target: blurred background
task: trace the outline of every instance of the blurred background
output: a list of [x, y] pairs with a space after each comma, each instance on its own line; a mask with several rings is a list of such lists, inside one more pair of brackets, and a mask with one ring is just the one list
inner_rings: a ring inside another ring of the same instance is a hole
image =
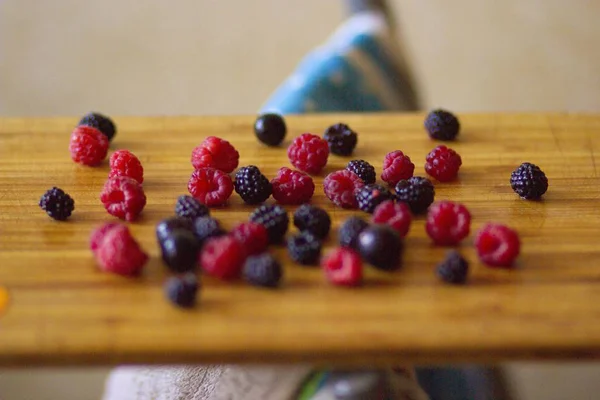
[[[185, 0], [105, 1], [57, 0], [0, 0], [0, 116], [79, 116], [91, 110], [113, 115], [254, 114], [306, 53], [325, 40], [346, 17], [341, 0], [257, 0], [249, 1]], [[406, 54], [424, 110], [439, 105], [454, 111], [568, 111], [597, 112], [600, 108], [599, 2], [591, 0], [515, 0], [493, 1], [469, 0], [391, 0], [398, 27], [398, 39]], [[600, 367], [588, 364], [512, 364], [504, 367], [517, 399], [596, 399], [600, 390]], [[99, 399], [107, 369], [77, 370], [0, 371], [0, 396], [1, 400], [33, 399]]]

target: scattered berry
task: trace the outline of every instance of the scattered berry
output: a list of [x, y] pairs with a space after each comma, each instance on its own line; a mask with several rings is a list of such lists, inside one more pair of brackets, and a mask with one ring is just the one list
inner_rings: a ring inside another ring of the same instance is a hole
[[294, 167], [309, 174], [318, 174], [324, 167], [327, 163], [329, 152], [329, 148], [326, 141], [315, 135], [308, 133], [304, 133], [293, 140], [287, 151], [288, 157]]
[[456, 178], [462, 162], [460, 155], [453, 150], [443, 145], [435, 147], [426, 157], [425, 171], [431, 176], [441, 182], [445, 182], [450, 181]]
[[210, 212], [207, 206], [201, 203], [193, 197], [188, 195], [182, 195], [178, 197], [175, 207], [175, 214], [179, 217], [188, 219], [193, 220], [197, 218], [202, 217], [209, 216]]
[[283, 140], [287, 132], [287, 128], [283, 117], [277, 114], [271, 113], [267, 113], [259, 116], [256, 120], [254, 126], [254, 131], [258, 139], [263, 143], [270, 146], [278, 146]]
[[389, 271], [396, 269], [400, 266], [400, 261], [403, 245], [401, 238], [395, 230], [386, 225], [377, 224], [366, 228], [360, 233], [358, 240], [358, 250], [363, 259], [375, 267], [382, 270]]
[[200, 217], [193, 221], [192, 231], [194, 235], [199, 242], [201, 247], [208, 239], [225, 235], [226, 233], [221, 227], [218, 221], [211, 217], [208, 216], [204, 217]]
[[369, 223], [359, 217], [353, 216], [346, 219], [340, 227], [338, 231], [338, 241], [341, 247], [346, 247], [351, 248], [356, 250], [358, 246], [358, 238], [361, 232], [369, 226]]
[[402, 180], [398, 182], [395, 188], [397, 201], [405, 203], [409, 206], [413, 214], [420, 214], [425, 212], [434, 201], [435, 193], [434, 187], [431, 181], [423, 177], [414, 176], [406, 180]]
[[109, 160], [110, 167], [109, 178], [120, 176], [124, 176], [132, 178], [141, 184], [143, 181], [143, 174], [144, 170], [140, 161], [134, 154], [127, 150], [118, 150], [112, 154]]
[[283, 273], [280, 263], [269, 253], [260, 254], [248, 257], [245, 262], [243, 268], [243, 278], [249, 283], [256, 286], [272, 288], [277, 287], [281, 280]]
[[180, 229], [173, 232], [164, 239], [160, 244], [162, 259], [170, 270], [177, 273], [188, 272], [195, 270], [197, 265], [199, 246], [198, 239], [189, 231]]
[[266, 229], [262, 224], [251, 222], [243, 222], [234, 227], [231, 231], [231, 235], [243, 245], [248, 255], [253, 255], [261, 253], [265, 251], [269, 243], [268, 234]]
[[317, 237], [309, 232], [305, 231], [289, 238], [287, 245], [288, 252], [291, 259], [298, 263], [305, 265], [310, 265], [315, 264], [318, 262], [321, 252], [321, 243]]
[[387, 200], [377, 206], [374, 211], [372, 221], [379, 224], [386, 224], [393, 228], [402, 238], [407, 235], [411, 224], [412, 218], [409, 207], [403, 203], [396, 203], [391, 200]]
[[208, 168], [216, 169], [226, 173], [230, 173], [237, 168], [239, 159], [239, 153], [228, 141], [214, 136], [209, 136], [201, 144], [194, 149], [192, 153], [191, 162], [195, 169]]
[[241, 243], [231, 236], [227, 236], [214, 237], [210, 239], [204, 244], [200, 257], [200, 264], [204, 271], [208, 274], [224, 280], [234, 279], [238, 277], [242, 269], [245, 258], [245, 252]]
[[296, 227], [301, 231], [307, 231], [313, 234], [318, 238], [325, 238], [329, 232], [331, 225], [331, 220], [329, 214], [322, 208], [307, 204], [304, 204], [295, 211], [293, 220]]
[[321, 265], [329, 282], [335, 285], [348, 286], [357, 286], [362, 283], [363, 275], [362, 261], [359, 254], [353, 250], [343, 247], [339, 247], [328, 253], [321, 262]]
[[323, 186], [326, 197], [336, 205], [343, 208], [358, 208], [358, 203], [355, 194], [357, 190], [361, 189], [364, 185], [363, 181], [355, 174], [347, 170], [341, 170], [328, 174], [324, 180]]
[[104, 271], [126, 276], [138, 275], [142, 270], [148, 259], [148, 256], [132, 236], [127, 226], [122, 224], [118, 225], [106, 230], [95, 252], [96, 260], [100, 268]]
[[192, 233], [193, 225], [193, 220], [185, 218], [177, 217], [173, 217], [168, 219], [163, 220], [157, 224], [156, 229], [156, 236], [159, 243], [165, 239], [173, 232], [179, 230], [184, 230]]
[[92, 112], [87, 114], [80, 120], [78, 125], [90, 126], [99, 130], [111, 142], [116, 134], [116, 128], [114, 122], [108, 117], [99, 113]]
[[61, 188], [53, 187], [45, 192], [41, 197], [39, 201], [39, 206], [52, 218], [56, 220], [63, 221], [70, 217], [74, 209], [74, 200], [66, 193]]
[[188, 189], [191, 195], [199, 201], [209, 207], [223, 205], [231, 195], [233, 191], [233, 183], [230, 176], [222, 171], [212, 168], [202, 168], [194, 170], [190, 178], [188, 184]]
[[478, 233], [475, 240], [475, 244], [480, 260], [486, 264], [491, 266], [506, 267], [510, 267], [518, 256], [520, 252], [520, 240], [517, 232], [507, 226], [496, 224], [486, 224]]
[[315, 187], [313, 180], [309, 175], [301, 172], [292, 170], [286, 167], [279, 168], [279, 170], [275, 178], [271, 180], [273, 198], [281, 204], [302, 204], [310, 201], [314, 193]]
[[442, 201], [433, 204], [429, 209], [425, 228], [427, 233], [436, 245], [449, 246], [456, 245], [463, 239], [469, 235], [470, 229], [471, 216], [467, 208], [461, 204], [448, 201]]
[[460, 124], [456, 116], [450, 112], [441, 109], [437, 109], [430, 112], [425, 119], [424, 126], [431, 138], [438, 140], [447, 141], [454, 140], [459, 133], [460, 128]]
[[548, 190], [548, 180], [545, 174], [537, 165], [525, 162], [512, 172], [510, 182], [512, 189], [521, 197], [525, 199], [539, 199]]
[[146, 204], [146, 197], [142, 187], [135, 179], [119, 176], [107, 180], [100, 195], [100, 199], [108, 213], [118, 218], [130, 221], [134, 221], [142, 211]]
[[87, 126], [78, 126], [73, 131], [71, 135], [69, 147], [71, 157], [74, 162], [89, 166], [95, 166], [100, 164], [106, 157], [108, 150], [109, 142], [106, 136], [101, 133], [98, 129]]
[[197, 294], [199, 290], [199, 284], [198, 279], [194, 273], [188, 273], [182, 276], [173, 276], [168, 279], [165, 284], [165, 292], [166, 296], [173, 304], [183, 308], [190, 308], [194, 306], [197, 300]]
[[103, 240], [106, 233], [115, 227], [119, 226], [122, 224], [110, 222], [112, 223], [105, 223], [97, 228], [93, 230], [90, 236], [90, 248], [95, 255]]
[[365, 160], [352, 160], [347, 164], [346, 169], [351, 172], [355, 174], [366, 184], [372, 184], [376, 182], [376, 173], [374, 167]]
[[234, 184], [235, 190], [246, 204], [257, 204], [263, 202], [269, 198], [272, 192], [272, 186], [270, 182], [261, 172], [256, 166], [251, 165], [249, 166], [240, 168], [236, 174]]
[[450, 251], [443, 262], [440, 263], [437, 267], [437, 276], [444, 281], [451, 284], [464, 284], [467, 279], [469, 268], [468, 262], [456, 251]]
[[383, 170], [381, 175], [381, 179], [392, 186], [396, 185], [398, 181], [408, 179], [413, 176], [415, 167], [408, 156], [399, 150], [397, 150], [387, 154], [384, 159], [383, 166]]
[[394, 196], [389, 190], [382, 186], [377, 184], [370, 184], [363, 187], [356, 191], [355, 195], [358, 203], [358, 207], [362, 210], [369, 213], [373, 213], [376, 207], [383, 202], [389, 200], [393, 200]]
[[331, 153], [344, 156], [351, 155], [357, 143], [357, 134], [345, 124], [339, 123], [328, 127], [324, 134], [324, 138], [328, 143]]
[[269, 242], [272, 244], [276, 243], [280, 243], [283, 239], [288, 229], [289, 219], [287, 212], [283, 207], [276, 205], [263, 205], [254, 210], [250, 217], [250, 221], [263, 225], [267, 230], [269, 238]]

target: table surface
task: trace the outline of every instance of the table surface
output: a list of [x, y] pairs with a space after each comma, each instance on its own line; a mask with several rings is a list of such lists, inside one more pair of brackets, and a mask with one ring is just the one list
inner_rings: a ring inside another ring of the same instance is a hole
[[[0, 366], [85, 365], [128, 363], [272, 363], [309, 362], [317, 364], [362, 365], [468, 361], [497, 362], [502, 360], [596, 358], [600, 355], [600, 193], [594, 149], [600, 147], [600, 115], [540, 114], [460, 114], [463, 127], [459, 141], [451, 144], [464, 158], [458, 182], [436, 184], [436, 200], [450, 199], [464, 203], [473, 214], [472, 233], [459, 248], [471, 264], [470, 282], [462, 288], [441, 284], [433, 271], [448, 249], [433, 247], [424, 232], [424, 217], [417, 217], [407, 238], [403, 269], [389, 274], [367, 268], [365, 287], [350, 289], [328, 286], [320, 269], [293, 265], [282, 248], [274, 250], [285, 267], [285, 284], [277, 291], [260, 290], [240, 282], [226, 283], [204, 277], [200, 306], [188, 311], [177, 309], [164, 299], [162, 285], [168, 274], [161, 263], [154, 237], [154, 224], [172, 214], [176, 197], [187, 192], [191, 149], [210, 134], [228, 139], [241, 151], [240, 165], [256, 164], [271, 178], [280, 166], [289, 166], [285, 149], [260, 146], [252, 133], [253, 117], [188, 117], [116, 118], [119, 130], [110, 150], [126, 148], [138, 155], [145, 168], [144, 188], [149, 199], [141, 218], [129, 226], [151, 258], [142, 278], [130, 279], [99, 272], [88, 248], [89, 231], [103, 222], [112, 220], [97, 198], [108, 173], [108, 161], [96, 169], [74, 164], [69, 157], [68, 140], [77, 118], [0, 119], [0, 283], [9, 291], [9, 304], [0, 320]], [[370, 161], [380, 173], [384, 153], [400, 148], [415, 161], [417, 175], [423, 175], [424, 156], [435, 146], [422, 129], [423, 114], [347, 115], [289, 116], [289, 133], [283, 145], [302, 132], [322, 133], [327, 126], [343, 120], [360, 133], [355, 157]], [[473, 249], [473, 233], [488, 221], [505, 223], [520, 231], [523, 251], [515, 270], [491, 269], [480, 264]], [[521, 201], [510, 189], [510, 171], [526, 160], [540, 165], [549, 178], [550, 188], [542, 202]], [[52, 221], [38, 208], [39, 195], [55, 184], [70, 193], [76, 201], [76, 211], [68, 223]], [[317, 186], [313, 202], [329, 210], [336, 229], [347, 216], [361, 212], [336, 209], [322, 193], [322, 178], [328, 173], [344, 167], [349, 159], [332, 155], [324, 172], [314, 178]], [[227, 227], [247, 219], [253, 207], [245, 206], [235, 193], [227, 206], [212, 212]], [[335, 244], [335, 231], [327, 243], [327, 249]]]

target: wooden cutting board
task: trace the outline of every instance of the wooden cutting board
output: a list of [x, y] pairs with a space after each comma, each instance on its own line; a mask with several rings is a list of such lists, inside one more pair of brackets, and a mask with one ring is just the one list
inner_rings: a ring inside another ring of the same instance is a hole
[[[275, 251], [285, 265], [285, 283], [279, 291], [259, 290], [241, 282], [227, 283], [204, 277], [200, 306], [190, 311], [177, 310], [164, 299], [162, 284], [168, 275], [159, 258], [154, 236], [154, 224], [172, 214], [176, 197], [187, 192], [191, 150], [209, 134], [229, 139], [241, 151], [240, 165], [256, 164], [271, 178], [280, 166], [289, 166], [285, 148], [267, 148], [259, 144], [252, 133], [253, 117], [218, 117], [116, 118], [119, 130], [111, 149], [126, 148], [137, 154], [145, 166], [145, 190], [149, 201], [141, 219], [129, 226], [152, 257], [143, 276], [134, 280], [99, 272], [88, 248], [88, 235], [95, 226], [114, 219], [105, 212], [97, 197], [108, 173], [108, 162], [95, 169], [72, 163], [67, 146], [76, 118], [0, 119], [0, 284], [8, 288], [9, 304], [0, 320], [0, 366], [138, 363], [175, 363], [302, 362], [355, 365], [477, 361], [488, 362], [517, 359], [548, 358], [597, 358], [600, 354], [600, 195], [594, 148], [600, 148], [600, 115], [539, 114], [531, 115], [482, 114], [460, 116], [463, 127], [459, 142], [451, 144], [464, 158], [459, 181], [436, 185], [437, 200], [450, 199], [464, 203], [473, 214], [472, 233], [489, 221], [505, 223], [519, 230], [522, 240], [522, 255], [515, 270], [490, 269], [478, 262], [473, 246], [473, 233], [459, 248], [473, 268], [468, 285], [459, 288], [442, 284], [433, 272], [448, 249], [433, 247], [425, 234], [423, 216], [416, 219], [406, 240], [403, 269], [389, 274], [368, 269], [364, 288], [346, 289], [328, 286], [320, 269], [293, 265], [281, 248]], [[354, 158], [369, 160], [380, 172], [384, 154], [399, 148], [411, 156], [422, 176], [425, 154], [435, 146], [422, 129], [423, 115], [373, 115], [334, 115], [289, 117], [285, 147], [300, 132], [321, 133], [329, 125], [343, 120], [361, 134]], [[519, 200], [509, 187], [510, 172], [524, 160], [540, 165], [550, 179], [550, 189], [542, 202]], [[41, 193], [55, 184], [73, 195], [77, 208], [70, 222], [60, 223], [49, 219], [37, 206]], [[344, 167], [349, 158], [331, 156], [325, 171], [316, 178], [317, 190], [313, 201], [330, 211], [335, 228], [353, 212], [335, 208], [321, 192], [324, 174]], [[212, 212], [227, 227], [247, 219], [253, 207], [243, 205], [235, 193], [227, 207]], [[334, 232], [326, 247], [334, 245]]]

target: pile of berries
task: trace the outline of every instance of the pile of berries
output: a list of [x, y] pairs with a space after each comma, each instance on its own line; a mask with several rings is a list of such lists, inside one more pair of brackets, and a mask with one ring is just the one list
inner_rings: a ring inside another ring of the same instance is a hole
[[[357, 215], [347, 218], [337, 229], [338, 246], [323, 255], [323, 249], [332, 227], [332, 219], [325, 209], [309, 203], [317, 189], [311, 175], [321, 174], [331, 157], [347, 157], [353, 154], [358, 142], [358, 133], [344, 123], [338, 123], [328, 127], [321, 136], [304, 133], [293, 139], [286, 150], [292, 168], [283, 166], [269, 179], [257, 165], [240, 165], [240, 154], [231, 142], [215, 136], [206, 137], [191, 153], [192, 172], [187, 185], [189, 193], [177, 198], [173, 215], [157, 224], [156, 236], [163, 263], [172, 276], [164, 283], [165, 296], [177, 306], [190, 307], [196, 303], [201, 286], [199, 272], [224, 280], [242, 278], [251, 285], [268, 288], [279, 287], [284, 277], [283, 265], [269, 250], [270, 246], [284, 245], [291, 260], [302, 266], [321, 265], [327, 280], [335, 285], [356, 286], [363, 282], [363, 261], [382, 271], [392, 271], [401, 267], [404, 242], [414, 220], [424, 214], [426, 232], [435, 246], [457, 246], [470, 235], [472, 214], [464, 204], [447, 200], [435, 201], [435, 181], [441, 184], [457, 179], [463, 160], [456, 150], [440, 144], [425, 156], [424, 172], [433, 179], [415, 174], [416, 167], [409, 155], [400, 150], [390, 151], [383, 160], [379, 184], [375, 167], [364, 159], [350, 159], [345, 168], [324, 174], [323, 192], [333, 205], [346, 209], [358, 209], [372, 216], [367, 219]], [[99, 197], [108, 214], [125, 221], [135, 221], [145, 208], [144, 169], [139, 158], [127, 149], [120, 149], [110, 155], [108, 176]], [[98, 226], [91, 234], [90, 247], [101, 270], [127, 276], [139, 275], [150, 258], [125, 223], [114, 221]], [[82, 118], [71, 134], [69, 149], [74, 162], [88, 166], [98, 166], [107, 158], [110, 143], [116, 135], [116, 126], [110, 118], [98, 113], [90, 113]], [[476, 233], [474, 242], [479, 259], [488, 266], [511, 267], [521, 251], [518, 233], [502, 224], [487, 223]], [[509, 182], [512, 188], [522, 199], [539, 200], [548, 190], [548, 179], [539, 167], [530, 163], [524, 163], [512, 172]], [[427, 115], [424, 126], [431, 140], [455, 141], [461, 128], [456, 115], [438, 108]], [[228, 231], [211, 215], [210, 208], [226, 205], [234, 191], [245, 204], [256, 206], [247, 221], [239, 223]], [[287, 124], [281, 115], [270, 113], [257, 117], [253, 131], [259, 141], [270, 147], [280, 146], [287, 133]], [[38, 205], [52, 218], [61, 221], [68, 219], [74, 211], [74, 200], [61, 189], [54, 187], [42, 195]], [[457, 250], [451, 250], [436, 268], [437, 277], [450, 284], [463, 284], [468, 280], [469, 263]], [[298, 206], [291, 215], [283, 206]], [[298, 230], [288, 235], [291, 224]]]

